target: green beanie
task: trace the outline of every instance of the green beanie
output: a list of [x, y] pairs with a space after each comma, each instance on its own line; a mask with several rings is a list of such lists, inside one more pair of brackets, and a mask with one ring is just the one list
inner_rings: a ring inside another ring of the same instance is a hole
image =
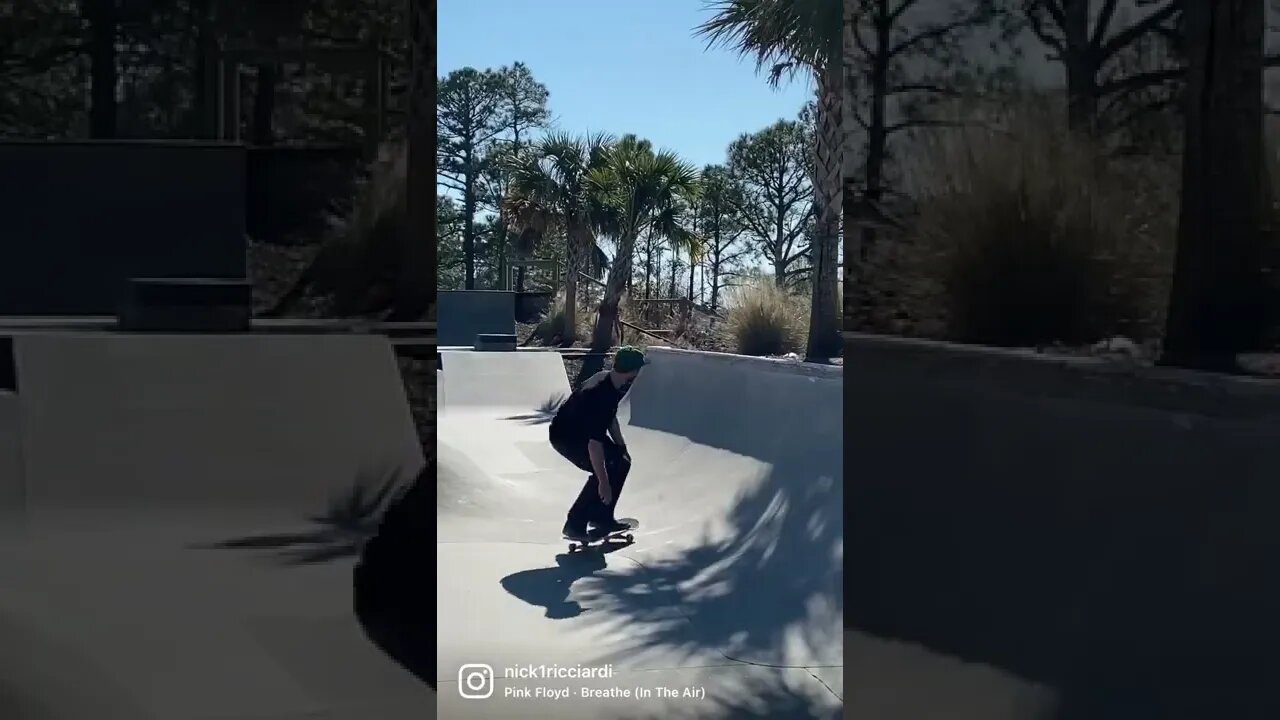
[[614, 370], [621, 372], [632, 372], [638, 370], [645, 365], [647, 361], [642, 351], [637, 348], [630, 346], [623, 346], [618, 349], [614, 357], [613, 366]]

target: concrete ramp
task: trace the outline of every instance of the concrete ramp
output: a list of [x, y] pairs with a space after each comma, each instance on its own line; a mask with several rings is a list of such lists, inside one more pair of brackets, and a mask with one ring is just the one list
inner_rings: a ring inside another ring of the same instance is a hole
[[16, 394], [10, 391], [0, 390], [0, 513], [12, 521], [12, 515], [20, 515], [25, 503], [25, 473], [20, 428], [20, 404]]
[[[841, 371], [835, 368], [654, 348], [621, 413], [634, 465], [616, 512], [643, 521], [634, 545], [613, 551], [569, 554], [560, 533], [566, 511], [586, 478], [548, 447], [546, 435], [554, 395], [567, 390], [563, 368], [553, 377], [545, 355], [528, 353], [443, 353], [441, 390], [447, 394], [467, 378], [489, 377], [466, 403], [444, 402], [439, 424], [439, 710], [447, 718], [648, 718], [838, 718], [843, 704], [842, 592]], [[487, 699], [464, 698], [490, 688]]]
[[416, 472], [422, 461], [394, 357], [382, 339], [350, 336], [134, 336], [85, 333], [81, 334], [34, 334], [16, 339], [15, 350], [29, 503], [36, 506], [71, 507], [153, 504], [167, 507], [248, 506], [319, 507], [351, 489], [356, 478]]
[[0, 607], [0, 717], [76, 720], [87, 717], [139, 720], [270, 720], [422, 717], [432, 694], [366, 640], [352, 612], [351, 566], [360, 546], [358, 499], [389, 479], [412, 477], [424, 464], [391, 348], [382, 338], [349, 336], [139, 336], [57, 332], [16, 335], [12, 338], [18, 391], [0, 397], [0, 470], [19, 468], [19, 484], [0, 477], [0, 495], [23, 521], [6, 523], [0, 536], [0, 572], [6, 580]]
[[555, 351], [479, 352], [459, 350], [441, 350], [441, 374], [438, 386], [438, 408], [443, 412], [474, 410], [484, 412], [497, 408], [520, 410], [536, 409], [567, 396], [570, 390], [562, 357]]

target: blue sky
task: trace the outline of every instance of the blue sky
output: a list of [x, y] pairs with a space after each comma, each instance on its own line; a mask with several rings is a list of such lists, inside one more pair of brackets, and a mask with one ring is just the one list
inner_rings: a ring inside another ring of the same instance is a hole
[[656, 147], [672, 150], [699, 166], [723, 162], [727, 145], [743, 133], [757, 131], [782, 118], [793, 119], [814, 91], [809, 80], [801, 75], [775, 91], [755, 69], [753, 62], [719, 46], [708, 50], [705, 38], [694, 36], [696, 26], [711, 16], [703, 0], [438, 0], [438, 75], [463, 67], [494, 68], [521, 60], [550, 91], [549, 109], [558, 127], [572, 133], [605, 132], [616, 135], [630, 132], [651, 140]]

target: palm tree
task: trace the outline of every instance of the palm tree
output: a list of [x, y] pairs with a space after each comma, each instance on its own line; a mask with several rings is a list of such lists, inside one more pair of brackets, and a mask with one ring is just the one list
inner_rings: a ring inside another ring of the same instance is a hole
[[775, 86], [794, 74], [807, 71], [815, 81], [817, 98], [813, 172], [815, 235], [812, 251], [813, 287], [807, 357], [812, 358], [831, 357], [839, 353], [840, 341], [836, 285], [841, 213], [843, 129], [842, 3], [835, 0], [716, 0], [708, 4], [714, 11], [713, 17], [698, 28], [698, 34], [707, 37], [712, 45], [725, 45], [754, 60], [758, 70], [769, 68], [769, 82]]
[[511, 171], [506, 207], [521, 239], [522, 250], [532, 252], [530, 238], [543, 234], [548, 227], [559, 227], [566, 240], [566, 264], [563, 344], [570, 345], [576, 339], [577, 289], [579, 274], [585, 270], [595, 248], [595, 235], [593, 231], [593, 199], [588, 192], [587, 179], [592, 169], [601, 163], [610, 140], [603, 134], [575, 137], [563, 133], [551, 133], [515, 161]]
[[665, 210], [676, 205], [681, 198], [691, 197], [698, 186], [698, 170], [669, 151], [653, 152], [650, 142], [627, 136], [602, 153], [602, 165], [592, 170], [587, 179], [587, 188], [597, 206], [597, 225], [616, 239], [616, 250], [600, 306], [591, 344], [592, 351], [603, 352], [612, 344], [613, 332], [618, 320], [618, 308], [630, 276], [637, 238], [647, 229], [656, 228]]

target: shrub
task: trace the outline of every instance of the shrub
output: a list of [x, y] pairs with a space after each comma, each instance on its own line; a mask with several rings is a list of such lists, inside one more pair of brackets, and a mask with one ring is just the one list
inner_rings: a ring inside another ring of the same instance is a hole
[[729, 290], [726, 311], [726, 320], [723, 326], [729, 344], [737, 353], [757, 356], [780, 355], [801, 350], [806, 342], [808, 311], [808, 304], [805, 298], [788, 294], [769, 280], [761, 280]]
[[895, 259], [907, 276], [900, 295], [917, 304], [916, 314], [936, 317], [944, 336], [958, 341], [1007, 346], [1028, 346], [1056, 343], [1081, 344], [1116, 335], [1145, 338], [1157, 333], [1162, 320], [1173, 251], [1176, 190], [1176, 163], [1109, 158], [1098, 148], [1069, 134], [1046, 114], [1023, 111], [1012, 116], [1002, 129], [969, 129], [931, 135], [919, 144], [915, 193], [920, 207], [910, 242], [910, 260]]
[[364, 314], [381, 310], [391, 297], [402, 256], [406, 179], [407, 148], [401, 141], [384, 147], [366, 178], [360, 183], [352, 211], [347, 217], [335, 220], [332, 230], [303, 274], [268, 314], [286, 314], [306, 296], [325, 297], [331, 305], [326, 312], [340, 316]]
[[[532, 337], [537, 344], [547, 346], [559, 343], [563, 333], [564, 323], [565, 298], [562, 290], [556, 297], [552, 305], [543, 316], [534, 329]], [[589, 337], [593, 326], [595, 315], [595, 311], [590, 311], [581, 302], [576, 317], [576, 330], [577, 338]]]

